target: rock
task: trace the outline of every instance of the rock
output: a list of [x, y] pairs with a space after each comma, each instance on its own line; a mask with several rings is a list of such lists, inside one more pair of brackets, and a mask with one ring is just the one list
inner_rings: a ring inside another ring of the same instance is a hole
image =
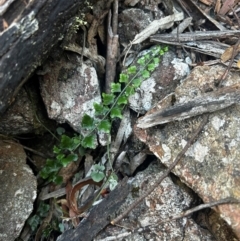
[[[161, 59], [159, 65], [153, 73], [151, 73], [151, 77], [143, 81], [141, 85], [137, 90], [135, 94], [129, 97], [129, 102], [130, 108], [139, 113], [144, 114], [148, 111], [162, 99], [169, 94], [174, 91], [178, 84], [180, 80], [181, 80], [188, 75], [190, 71], [188, 65], [177, 58], [175, 53], [171, 50], [170, 50], [164, 54]], [[144, 54], [140, 53], [139, 55]]]
[[153, 21], [153, 17], [151, 13], [147, 13], [140, 9], [132, 8], [131, 9], [127, 9], [123, 11], [122, 12], [119, 16], [119, 31], [120, 43], [125, 43], [127, 44], [134, 39], [135, 35], [142, 31], [144, 29]]
[[[170, 177], [166, 177], [163, 181], [150, 195], [145, 198], [143, 202], [130, 212], [129, 216], [127, 217], [119, 223], [120, 227], [114, 226], [109, 226], [94, 239], [99, 241], [107, 237], [121, 235], [134, 229], [139, 231], [131, 233], [123, 239], [118, 239], [127, 241], [134, 240], [191, 240], [198, 241], [202, 240], [207, 241], [215, 241], [214, 237], [210, 233], [210, 232], [202, 228], [191, 218], [185, 218], [158, 225], [149, 229], [141, 232], [140, 230], [150, 224], [155, 224], [183, 211], [190, 207], [194, 199], [193, 193], [185, 186], [180, 187], [173, 182]], [[150, 164], [148, 168], [142, 172], [138, 173], [132, 182], [132, 191], [117, 214], [121, 214], [126, 208], [140, 196], [147, 191], [154, 182], [157, 179], [162, 175], [165, 169], [158, 161]], [[130, 230], [125, 230], [121, 227], [126, 227]]]
[[33, 209], [33, 203], [36, 198], [37, 194], [37, 184], [36, 179], [28, 165], [26, 165], [26, 157], [25, 153], [23, 149], [19, 144], [15, 143], [10, 144], [0, 140], [0, 181], [1, 185], [0, 200], [0, 207], [1, 205], [0, 214], [1, 218], [0, 223], [0, 241], [14, 241], [19, 235], [23, 227], [25, 222], [31, 213]]
[[49, 71], [43, 76], [43, 80], [40, 82], [41, 90], [41, 94], [47, 110], [49, 117], [61, 123], [67, 122], [74, 130], [80, 132], [80, 125], [82, 117], [84, 113], [93, 116], [94, 112], [93, 105], [94, 102], [101, 103], [101, 99], [98, 80], [95, 68], [89, 64], [83, 63], [81, 64], [81, 57], [74, 53], [63, 54], [59, 59], [46, 63], [45, 68]]
[[0, 133], [7, 135], [20, 135], [24, 134], [33, 133], [37, 134], [42, 133], [46, 131], [43, 125], [49, 127], [50, 123], [49, 119], [47, 119], [46, 111], [45, 110], [39, 94], [39, 90], [35, 83], [35, 87], [31, 82], [24, 86], [26, 87], [21, 89], [16, 97], [16, 100], [9, 108], [0, 118]]
[[[239, 189], [240, 181], [239, 177], [240, 153], [240, 106], [236, 105], [213, 113], [209, 115], [209, 121], [195, 143], [189, 148], [181, 162], [174, 168], [173, 172], [185, 183], [190, 187], [201, 197], [204, 202], [209, 202], [219, 200], [228, 197], [232, 197], [240, 200], [240, 194]], [[156, 126], [144, 130], [135, 128], [135, 133], [139, 139], [146, 143], [156, 156], [167, 166], [171, 164], [178, 154], [183, 148], [192, 134], [198, 127], [202, 120], [202, 116], [197, 116], [186, 120], [180, 121], [172, 122], [164, 126]], [[189, 101], [197, 97], [203, 93], [216, 89], [214, 81], [220, 78], [226, 69], [221, 66], [216, 65], [211, 67], [207, 66], [200, 66], [195, 68], [192, 72], [175, 91], [176, 103], [181, 103]], [[240, 238], [240, 204], [226, 204], [213, 208], [227, 223], [235, 233], [238, 238]], [[239, 73], [231, 71], [225, 82], [225, 86], [229, 86], [240, 82], [240, 78]], [[225, 230], [222, 226], [216, 225], [220, 231], [218, 231], [218, 240], [238, 240], [234, 235], [226, 234]], [[157, 106], [162, 106], [160, 102]]]

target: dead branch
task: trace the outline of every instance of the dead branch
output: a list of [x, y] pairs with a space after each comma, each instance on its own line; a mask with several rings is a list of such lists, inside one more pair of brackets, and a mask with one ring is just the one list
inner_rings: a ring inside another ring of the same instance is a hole
[[221, 88], [215, 91], [205, 93], [191, 101], [183, 103], [177, 104], [168, 108], [155, 111], [153, 114], [146, 115], [138, 120], [137, 127], [142, 128], [148, 128], [157, 125], [166, 123], [177, 120], [181, 120], [195, 116], [205, 113], [209, 113], [226, 108], [236, 103], [239, 103], [240, 99], [240, 84], [236, 84], [231, 86]]
[[179, 214], [170, 218], [157, 223], [152, 225], [150, 224], [149, 226], [153, 227], [164, 223], [168, 222], [185, 217], [195, 212], [199, 211], [203, 209], [210, 208], [218, 205], [227, 204], [233, 204], [240, 203], [240, 201], [232, 197], [227, 197], [229, 198], [226, 198], [211, 202], [199, 205], [193, 208], [186, 211], [182, 212]]
[[170, 44], [172, 43], [170, 42], [185, 42], [202, 40], [217, 39], [225, 39], [234, 37], [239, 38], [240, 36], [240, 30], [227, 30], [223, 31], [214, 31], [194, 32], [184, 33], [177, 35], [175, 34], [177, 33], [165, 34], [159, 34], [151, 36], [150, 39], [152, 41], [156, 41], [166, 43], [166, 42]]
[[107, 35], [108, 33], [107, 40], [107, 50], [106, 69], [105, 88], [106, 93], [110, 93], [111, 89], [111, 83], [113, 83], [115, 79], [116, 73], [116, 67], [118, 51], [118, 42], [117, 27], [117, 20], [116, 20], [118, 12], [116, 8], [118, 7], [117, 1], [114, 2], [113, 21], [113, 29], [111, 26], [111, 10], [109, 11], [108, 18], [108, 28]]

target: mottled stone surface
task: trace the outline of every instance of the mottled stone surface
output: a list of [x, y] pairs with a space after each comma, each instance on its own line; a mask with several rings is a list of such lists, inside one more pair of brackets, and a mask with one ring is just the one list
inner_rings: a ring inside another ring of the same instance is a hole
[[[141, 85], [132, 96], [129, 97], [129, 102], [130, 108], [139, 113], [143, 114], [150, 110], [156, 104], [167, 95], [174, 91], [178, 84], [180, 80], [181, 80], [188, 75], [190, 71], [188, 65], [179, 59], [178, 60], [174, 51], [170, 50], [164, 54], [160, 59], [160, 63], [158, 67], [151, 74], [150, 78], [143, 81]], [[139, 55], [141, 56], [141, 52]]]
[[[182, 161], [176, 166], [173, 172], [178, 176], [202, 198], [204, 202], [208, 202], [217, 200], [228, 197], [240, 198], [239, 186], [240, 186], [239, 170], [240, 162], [240, 106], [236, 105], [220, 111], [215, 112], [209, 116], [209, 121], [195, 143], [190, 147]], [[201, 115], [193, 118], [181, 121], [172, 122], [164, 126], [156, 126], [145, 130], [136, 128], [134, 133], [144, 142], [145, 142], [158, 158], [167, 166], [171, 164], [178, 154], [183, 148], [192, 134], [198, 127], [202, 120]], [[221, 77], [225, 69], [220, 66], [204, 66], [195, 68], [182, 84], [175, 90], [176, 103], [180, 103], [189, 101], [202, 93], [216, 89], [215, 85], [215, 81]], [[240, 239], [240, 205], [234, 204], [229, 205], [225, 204], [214, 208], [228, 224]], [[238, 72], [230, 73], [224, 85], [231, 85], [240, 82], [240, 76]], [[230, 239], [229, 236], [227, 240], [238, 240], [236, 239]]]
[[123, 11], [122, 12], [119, 16], [119, 32], [120, 42], [123, 43], [127, 43], [127, 44], [134, 39], [135, 35], [142, 31], [144, 29], [153, 21], [153, 17], [151, 13], [144, 12], [143, 10], [134, 8], [130, 8], [132, 9], [127, 9]]
[[[108, 237], [121, 234], [130, 230], [143, 228], [150, 224], [155, 224], [183, 211], [184, 210], [190, 207], [194, 199], [193, 193], [185, 186], [180, 187], [174, 183], [170, 177], [166, 177], [163, 182], [132, 211], [127, 218], [123, 219], [119, 224], [123, 227], [127, 227], [128, 229], [110, 226], [95, 239], [96, 241]], [[209, 231], [203, 229], [191, 218], [184, 218], [179, 220], [157, 225], [143, 232], [136, 232], [120, 240], [124, 240], [128, 241], [133, 240], [174, 240], [178, 241], [183, 240], [188, 241], [192, 240], [197, 241], [215, 241], [215, 238], [211, 235]], [[133, 202], [140, 196], [148, 190], [151, 185], [153, 185], [154, 181], [162, 175], [165, 169], [160, 163], [154, 162], [147, 169], [142, 172], [138, 173], [132, 182], [132, 191], [118, 213], [120, 214]]]
[[43, 76], [43, 80], [40, 82], [41, 92], [49, 117], [61, 123], [67, 123], [77, 131], [80, 131], [80, 125], [82, 117], [84, 113], [88, 114], [92, 116], [94, 112], [93, 105], [94, 102], [100, 103], [101, 99], [98, 80], [95, 68], [91, 64], [81, 63], [80, 56], [73, 53], [68, 53], [66, 57], [65, 53], [57, 60], [49, 62], [46, 65], [47, 73]]
[[15, 101], [9, 108], [0, 118], [0, 133], [7, 135], [20, 135], [24, 134], [33, 133], [38, 134], [46, 131], [44, 128], [42, 122], [45, 126], [49, 126], [50, 122], [47, 118], [44, 108], [44, 104], [40, 103], [40, 98], [39, 91], [36, 86], [36, 84], [34, 88], [30, 83], [20, 90], [17, 96]]
[[24, 151], [21, 146], [16, 143], [10, 144], [4, 142], [0, 140], [0, 181], [1, 185], [0, 200], [0, 207], [1, 205], [0, 214], [0, 241], [14, 241], [19, 235], [23, 227], [25, 222], [31, 213], [33, 209], [33, 203], [36, 198], [37, 194], [37, 187], [36, 178], [33, 174], [32, 171], [26, 163], [26, 156]]

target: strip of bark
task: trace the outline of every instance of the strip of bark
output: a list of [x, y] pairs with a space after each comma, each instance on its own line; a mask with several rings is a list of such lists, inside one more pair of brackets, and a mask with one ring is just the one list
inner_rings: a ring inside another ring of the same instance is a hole
[[119, 183], [116, 189], [111, 192], [108, 197], [103, 200], [99, 205], [93, 207], [93, 208], [87, 217], [78, 225], [76, 229], [68, 230], [61, 235], [58, 239], [58, 241], [90, 241], [104, 228], [110, 223], [109, 217], [116, 212], [125, 200], [127, 196], [130, 191], [130, 186], [127, 182], [127, 178], [124, 178], [120, 184]]
[[177, 120], [181, 120], [185, 119], [205, 113], [210, 113], [219, 110], [223, 109], [232, 105], [240, 102], [240, 84], [236, 84], [228, 87], [224, 87], [212, 92], [205, 93], [199, 97], [196, 98], [191, 101], [174, 105], [174, 106], [162, 110], [156, 111], [152, 114], [146, 115], [138, 120], [137, 127], [142, 128], [148, 128], [153, 126], [170, 122]]
[[201, 40], [218, 39], [222, 39], [220, 38], [227, 39], [232, 38], [234, 37], [239, 38], [240, 34], [240, 30], [226, 30], [224, 31], [213, 31], [197, 32], [193, 32], [178, 34], [180, 35], [174, 34], [159, 34], [151, 36], [150, 39], [151, 41], [155, 41], [162, 42], [160, 41], [177, 42], [181, 42], [196, 41]]
[[116, 25], [116, 15], [117, 13], [116, 8], [114, 12], [113, 11], [114, 16], [113, 14], [114, 30], [111, 26], [111, 11], [109, 11], [108, 20], [108, 28], [107, 35], [108, 33], [107, 40], [107, 49], [106, 68], [105, 88], [105, 92], [110, 94], [111, 90], [111, 83], [115, 83], [114, 82], [116, 75], [116, 68], [118, 49], [118, 39], [119, 39], [118, 35], [113, 32], [117, 32]]
[[232, 197], [227, 197], [229, 198], [226, 198], [215, 201], [208, 203], [202, 204], [190, 209], [179, 214], [173, 217], [162, 221], [152, 225], [148, 225], [152, 227], [155, 226], [157, 226], [163, 223], [169, 222], [171, 221], [185, 217], [195, 212], [199, 211], [203, 209], [210, 208], [218, 205], [227, 204], [235, 204], [240, 203], [240, 201]]

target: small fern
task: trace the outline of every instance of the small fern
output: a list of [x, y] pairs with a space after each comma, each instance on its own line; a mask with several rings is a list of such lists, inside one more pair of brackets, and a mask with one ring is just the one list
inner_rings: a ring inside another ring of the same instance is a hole
[[[82, 135], [75, 135], [74, 137], [70, 137], [61, 132], [61, 140], [59, 146], [54, 146], [53, 151], [56, 156], [56, 160], [48, 159], [45, 166], [41, 171], [40, 174], [42, 178], [47, 179], [56, 183], [62, 183], [62, 177], [58, 175], [59, 170], [63, 167], [67, 166], [70, 162], [78, 160], [78, 156], [84, 154], [84, 150], [87, 148], [95, 149], [98, 145], [97, 138], [97, 132], [101, 132], [110, 134], [111, 132], [112, 121], [116, 118], [122, 118], [123, 109], [127, 105], [129, 96], [133, 95], [137, 89], [145, 79], [149, 78], [151, 74], [159, 64], [160, 58], [168, 49], [167, 47], [162, 48], [159, 46], [154, 46], [149, 52], [137, 60], [137, 65], [132, 65], [125, 70], [120, 74], [119, 81], [111, 84], [111, 93], [102, 93], [102, 103], [94, 103], [93, 107], [95, 111], [94, 118], [84, 113], [81, 123], [81, 125], [83, 132], [88, 134]], [[103, 167], [99, 165], [94, 165], [91, 176], [96, 182], [103, 180], [105, 176]], [[116, 184], [116, 176], [112, 175], [108, 179], [110, 186]]]

